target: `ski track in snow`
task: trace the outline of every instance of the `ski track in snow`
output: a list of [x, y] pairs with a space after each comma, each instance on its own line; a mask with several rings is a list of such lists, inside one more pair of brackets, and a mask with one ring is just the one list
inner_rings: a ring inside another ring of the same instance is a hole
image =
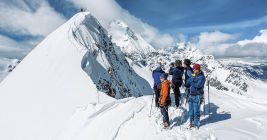
[[145, 107], [145, 105], [144, 105], [137, 111], [132, 113], [132, 115], [123, 122], [121, 124], [117, 130], [116, 134], [115, 135], [112, 139], [113, 140], [115, 140], [117, 137], [121, 128], [122, 127], [124, 127], [122, 126], [131, 120], [134, 119], [135, 115], [142, 111]]

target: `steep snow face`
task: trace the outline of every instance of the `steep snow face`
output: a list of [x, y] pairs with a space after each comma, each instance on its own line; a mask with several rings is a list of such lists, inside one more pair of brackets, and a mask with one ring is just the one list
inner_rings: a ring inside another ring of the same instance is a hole
[[88, 50], [83, 59], [82, 63], [82, 67], [85, 71], [92, 79], [96, 85], [98, 89], [104, 92], [113, 97], [117, 98], [122, 98], [134, 96], [138, 97], [143, 95], [152, 93], [151, 87], [148, 82], [137, 74], [136, 73], [129, 64], [123, 52], [119, 48], [119, 47], [112, 43], [109, 37], [107, 32], [98, 22], [94, 17], [90, 16], [84, 16], [83, 22], [76, 23], [72, 31], [74, 37], [76, 41], [77, 41]]
[[12, 140], [17, 139], [34, 140], [38, 139], [43, 140], [51, 139], [63, 127], [65, 122], [69, 117], [77, 106], [83, 105], [89, 102], [97, 102], [97, 90], [93, 82], [81, 68], [81, 62], [86, 51], [79, 47], [74, 46], [69, 37], [69, 30], [75, 20], [73, 18], [51, 34], [34, 49], [17, 67], [17, 68], [4, 79], [0, 85], [0, 111], [0, 139]]
[[111, 22], [108, 29], [109, 34], [111, 35], [112, 41], [116, 43], [116, 45], [118, 45], [125, 54], [133, 57], [136, 55], [140, 56], [138, 57], [148, 54], [152, 52], [156, 52], [156, 50], [148, 43], [137, 33], [135, 32], [122, 21], [116, 20], [112, 22]]
[[109, 93], [116, 98], [120, 98], [132, 96], [142, 96], [140, 95], [151, 93], [151, 88], [146, 80], [138, 76], [131, 67], [118, 47], [111, 43], [106, 32], [93, 16], [88, 13], [79, 13], [52, 33], [33, 50], [3, 81], [0, 85], [0, 139], [11, 140], [17, 139], [34, 140], [44, 140], [51, 139], [57, 135], [73, 112], [78, 107], [88, 103], [96, 104], [94, 103], [114, 100], [104, 93]]

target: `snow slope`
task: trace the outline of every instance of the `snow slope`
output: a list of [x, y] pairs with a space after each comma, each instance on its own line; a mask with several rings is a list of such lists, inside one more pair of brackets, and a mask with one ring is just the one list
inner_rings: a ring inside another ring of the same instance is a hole
[[255, 99], [251, 99], [236, 94], [221, 92], [212, 87], [210, 97], [210, 108], [211, 112], [210, 119], [208, 119], [208, 110], [207, 99], [206, 97], [205, 114], [203, 111], [203, 104], [202, 107], [201, 126], [200, 130], [189, 130], [185, 128], [188, 126], [188, 116], [186, 115], [184, 121], [180, 122], [182, 111], [188, 108], [178, 108], [170, 107], [169, 112], [171, 123], [170, 129], [164, 130], [162, 124], [162, 118], [159, 110], [153, 106], [151, 115], [150, 117], [151, 100], [152, 96], [145, 96], [137, 98], [127, 98], [122, 100], [110, 101], [95, 105], [89, 104], [77, 110], [70, 120], [67, 126], [63, 131], [56, 139], [59, 140], [85, 140], [89, 139], [104, 140], [126, 140], [124, 139], [130, 140], [143, 139], [141, 140], [162, 139], [170, 140], [189, 139], [214, 140], [219, 139], [241, 139], [248, 140], [255, 139], [264, 140], [267, 135], [266, 121], [267, 115], [266, 95], [263, 100]]
[[133, 96], [140, 96], [144, 94], [151, 94], [152, 90], [148, 82], [136, 74], [117, 47], [109, 40], [106, 32], [94, 17], [87, 13], [81, 13], [76, 15], [66, 23], [53, 32], [32, 51], [20, 64], [17, 68], [4, 79], [0, 86], [0, 139], [11, 140], [17, 139], [30, 140], [45, 140], [53, 138], [64, 126], [65, 123], [77, 107], [90, 103], [95, 103], [107, 100], [114, 100], [102, 92], [104, 92], [118, 98]]
[[13, 140], [18, 139], [29, 140], [33, 139], [44, 140], [51, 139], [53, 135], [57, 134], [73, 111], [78, 106], [83, 105], [89, 102], [95, 102], [97, 98], [96, 94], [97, 90], [92, 81], [82, 69], [80, 64], [85, 51], [79, 53], [78, 48], [73, 47], [71, 41], [67, 40], [68, 36], [68, 29], [73, 19], [71, 20], [52, 33], [33, 50], [21, 63], [17, 68], [4, 79], [0, 86], [0, 111], [0, 139]]

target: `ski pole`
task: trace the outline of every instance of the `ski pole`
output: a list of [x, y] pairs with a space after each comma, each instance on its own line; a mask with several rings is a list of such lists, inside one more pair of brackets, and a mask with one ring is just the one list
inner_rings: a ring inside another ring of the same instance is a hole
[[205, 98], [204, 96], [203, 101], [204, 105], [203, 106], [204, 118], [205, 118], [206, 111], [205, 108]]
[[152, 107], [155, 94], [155, 92], [152, 97], [151, 106], [150, 110], [150, 114], [149, 117], [151, 117]]
[[[188, 101], [188, 97], [189, 93], [188, 94], [188, 90], [186, 87], [186, 93], [185, 91], [186, 95], [184, 105], [184, 109], [186, 109], [186, 106]], [[181, 109], [181, 113], [178, 114], [181, 114], [180, 125], [180, 131], [181, 129], [181, 125], [184, 119], [184, 110], [182, 111]]]
[[208, 106], [209, 108], [208, 117], [210, 121], [210, 98], [209, 94], [210, 88], [210, 81], [208, 79]]

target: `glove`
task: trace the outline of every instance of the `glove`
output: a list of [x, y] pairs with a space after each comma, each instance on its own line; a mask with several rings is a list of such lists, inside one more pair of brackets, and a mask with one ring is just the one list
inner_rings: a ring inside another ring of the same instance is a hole
[[200, 97], [200, 100], [201, 104], [204, 103], [205, 100], [204, 95]]
[[171, 86], [172, 89], [175, 89], [175, 85], [173, 83]]
[[161, 85], [158, 85], [157, 88], [159, 90], [161, 90]]

